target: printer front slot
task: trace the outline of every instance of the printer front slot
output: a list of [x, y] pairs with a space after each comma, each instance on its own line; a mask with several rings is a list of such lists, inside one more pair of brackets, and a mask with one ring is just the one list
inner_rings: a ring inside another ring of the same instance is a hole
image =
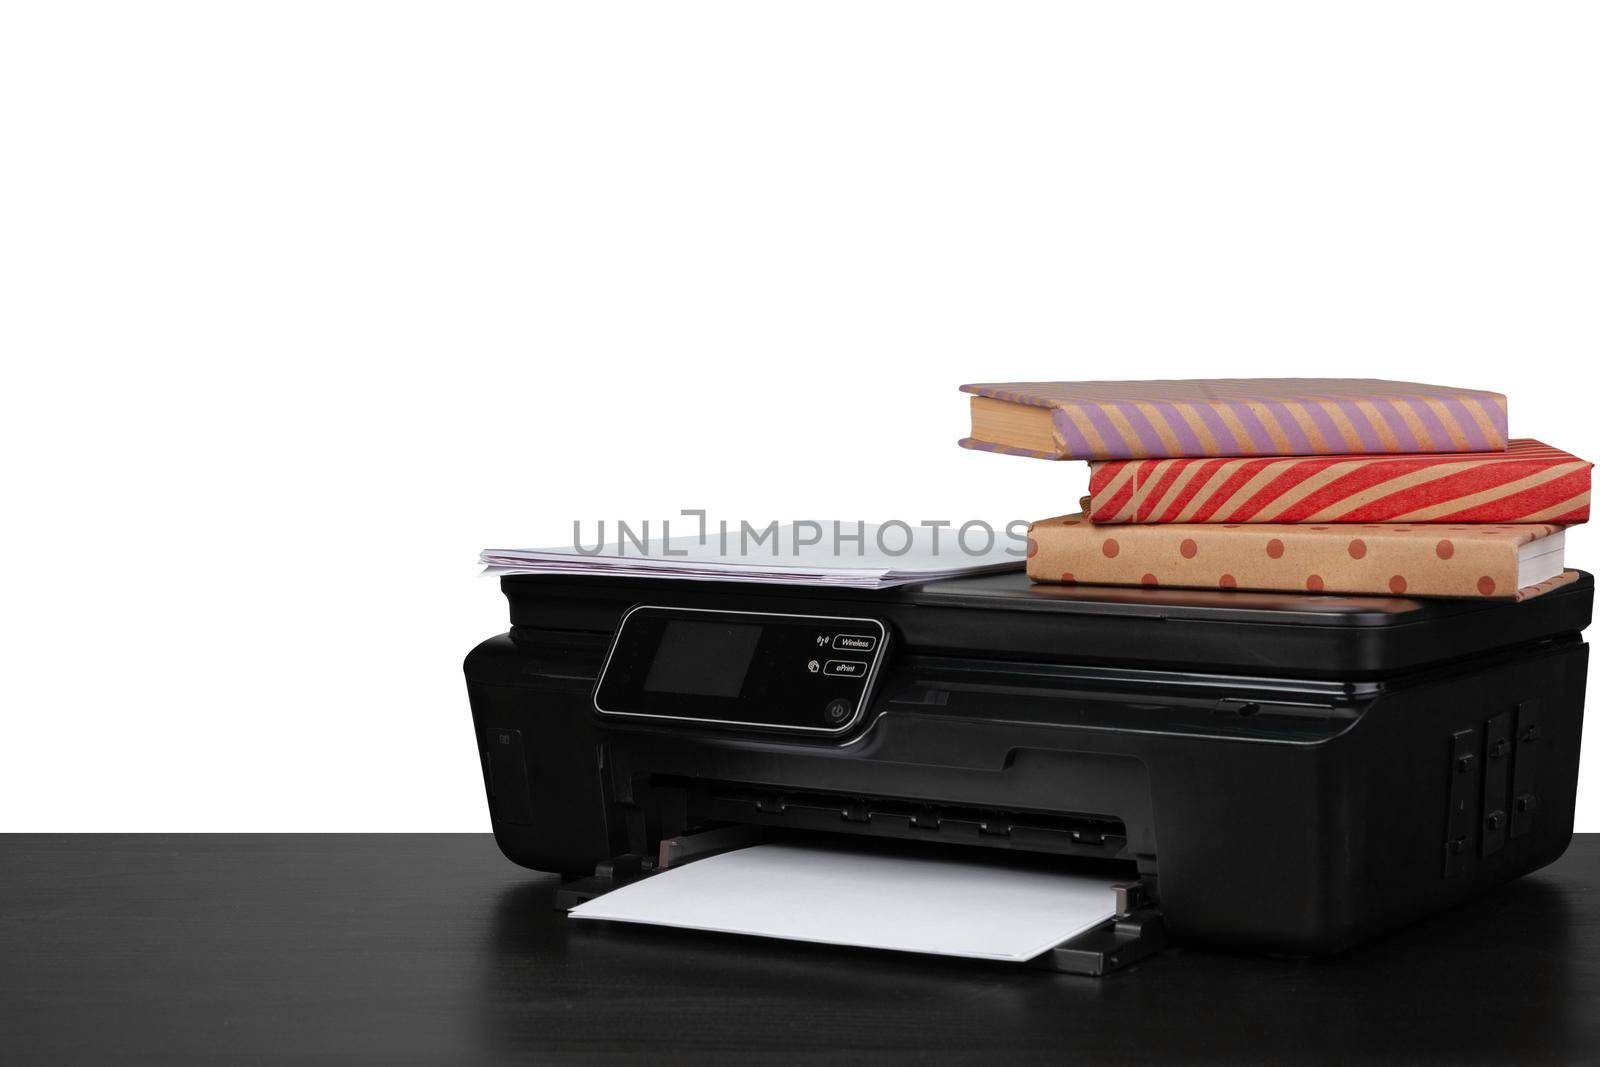
[[730, 783], [665, 779], [651, 783], [653, 792], [682, 792], [666, 803], [682, 803], [689, 827], [738, 826], [762, 827], [770, 831], [820, 833], [920, 841], [1105, 860], [1123, 856], [1127, 843], [1125, 827], [1119, 819], [1102, 816], [1029, 812], [945, 805], [927, 801], [837, 793], [766, 790]]

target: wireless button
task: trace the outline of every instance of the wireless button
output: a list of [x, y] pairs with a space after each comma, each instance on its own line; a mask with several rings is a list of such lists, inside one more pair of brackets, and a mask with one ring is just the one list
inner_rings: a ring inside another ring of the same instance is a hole
[[873, 635], [840, 634], [834, 637], [832, 648], [836, 650], [863, 652], [870, 652], [874, 649], [877, 642], [877, 637]]

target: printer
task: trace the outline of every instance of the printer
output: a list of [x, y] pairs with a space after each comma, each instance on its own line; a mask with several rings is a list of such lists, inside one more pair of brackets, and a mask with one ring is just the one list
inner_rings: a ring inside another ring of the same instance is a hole
[[1038, 585], [1011, 571], [882, 590], [598, 576], [505, 575], [512, 629], [470, 652], [464, 666], [495, 839], [509, 860], [571, 880], [557, 898], [569, 905], [676, 864], [755, 840], [832, 835], [971, 856], [1001, 849], [1115, 874], [1117, 916], [1040, 956], [1039, 965], [1094, 975], [1117, 969], [1174, 942], [1298, 956], [1332, 953], [1491, 889], [1559, 858], [1572, 835], [1593, 578], [1587, 574], [1526, 601], [1428, 600]]

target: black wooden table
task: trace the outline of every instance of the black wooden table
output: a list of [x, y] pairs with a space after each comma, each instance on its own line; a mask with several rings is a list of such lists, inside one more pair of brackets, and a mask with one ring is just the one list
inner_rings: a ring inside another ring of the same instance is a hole
[[663, 1061], [962, 1059], [1225, 1062], [1598, 1062], [1600, 1050], [1600, 835], [1580, 836], [1560, 863], [1480, 901], [1333, 960], [1305, 962], [1170, 949], [1135, 969], [1099, 981], [1013, 967], [645, 928], [573, 923], [549, 907], [555, 880], [516, 869], [479, 835], [242, 835], [238, 836], [16, 836], [0, 838], [0, 1062], [235, 1060], [359, 1056], [378, 1061], [645, 1059]]

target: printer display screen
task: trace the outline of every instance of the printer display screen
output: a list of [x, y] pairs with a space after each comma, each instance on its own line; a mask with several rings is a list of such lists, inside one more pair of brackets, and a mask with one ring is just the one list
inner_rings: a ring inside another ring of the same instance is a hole
[[740, 694], [762, 632], [762, 627], [746, 624], [682, 620], [667, 622], [644, 682], [645, 691], [735, 698]]
[[599, 714], [676, 720], [680, 722], [834, 734], [850, 729], [862, 716], [889, 634], [882, 623], [874, 619], [639, 605], [625, 613], [596, 684], [592, 703]]

